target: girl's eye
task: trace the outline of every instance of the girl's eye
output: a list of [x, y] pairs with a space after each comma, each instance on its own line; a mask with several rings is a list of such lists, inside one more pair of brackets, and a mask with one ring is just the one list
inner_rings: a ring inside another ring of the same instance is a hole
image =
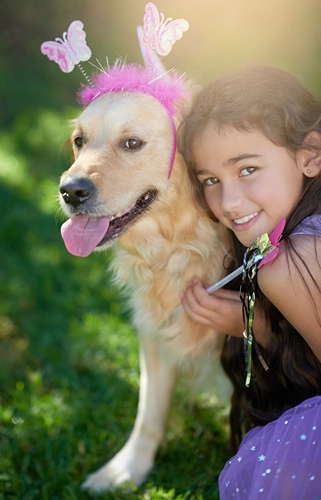
[[216, 184], [220, 181], [217, 178], [213, 177], [211, 178], [209, 178], [204, 181], [203, 182], [204, 186], [211, 186]]
[[125, 148], [131, 150], [138, 149], [143, 145], [143, 141], [136, 139], [128, 139], [125, 143]]
[[257, 169], [257, 167], [246, 167], [241, 169], [241, 176], [246, 176], [250, 175], [256, 171]]
[[81, 148], [82, 147], [84, 143], [84, 139], [81, 137], [77, 137], [74, 139], [74, 143], [77, 148]]

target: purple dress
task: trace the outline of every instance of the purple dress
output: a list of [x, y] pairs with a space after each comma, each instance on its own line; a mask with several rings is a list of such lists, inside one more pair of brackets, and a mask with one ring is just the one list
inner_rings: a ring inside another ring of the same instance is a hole
[[[219, 480], [220, 500], [238, 499], [255, 500], [321, 500], [321, 395], [306, 400], [297, 406], [286, 411], [276, 420], [264, 426], [258, 426], [248, 432], [243, 439], [237, 454], [228, 461], [220, 475]], [[321, 236], [321, 214], [306, 219], [296, 227], [292, 234], [308, 234]]]

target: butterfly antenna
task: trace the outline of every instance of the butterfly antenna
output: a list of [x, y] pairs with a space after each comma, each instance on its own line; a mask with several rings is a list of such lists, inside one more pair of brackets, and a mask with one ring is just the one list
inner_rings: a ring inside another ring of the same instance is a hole
[[77, 64], [77, 65], [82, 74], [87, 81], [90, 85], [92, 88], [93, 86], [93, 85], [92, 81], [80, 63]]
[[174, 19], [170, 17], [168, 18], [164, 21], [164, 14], [163, 16], [162, 23], [164, 26], [173, 20]]

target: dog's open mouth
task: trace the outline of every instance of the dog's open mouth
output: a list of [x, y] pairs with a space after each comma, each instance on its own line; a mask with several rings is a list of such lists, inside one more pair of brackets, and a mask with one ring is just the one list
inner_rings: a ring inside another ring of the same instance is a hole
[[67, 249], [72, 254], [78, 256], [85, 257], [91, 254], [96, 247], [104, 246], [124, 233], [129, 227], [151, 204], [155, 199], [157, 194], [157, 190], [147, 190], [136, 202], [130, 209], [119, 214], [108, 216], [98, 217], [81, 214], [76, 215], [63, 224], [61, 228], [61, 233]]

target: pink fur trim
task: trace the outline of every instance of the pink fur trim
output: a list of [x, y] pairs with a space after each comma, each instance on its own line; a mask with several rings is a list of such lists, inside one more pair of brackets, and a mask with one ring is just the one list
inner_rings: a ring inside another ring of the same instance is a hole
[[93, 82], [93, 86], [85, 86], [84, 84], [78, 94], [78, 98], [81, 105], [85, 107], [92, 101], [101, 95], [113, 92], [136, 92], [150, 95], [159, 101], [171, 115], [175, 115], [175, 109], [174, 105], [177, 100], [184, 95], [188, 97], [188, 93], [184, 88], [184, 79], [176, 73], [171, 73], [165, 72], [163, 75], [155, 76], [149, 68], [145, 68], [137, 64], [117, 64], [103, 72], [94, 74], [92, 78]]

